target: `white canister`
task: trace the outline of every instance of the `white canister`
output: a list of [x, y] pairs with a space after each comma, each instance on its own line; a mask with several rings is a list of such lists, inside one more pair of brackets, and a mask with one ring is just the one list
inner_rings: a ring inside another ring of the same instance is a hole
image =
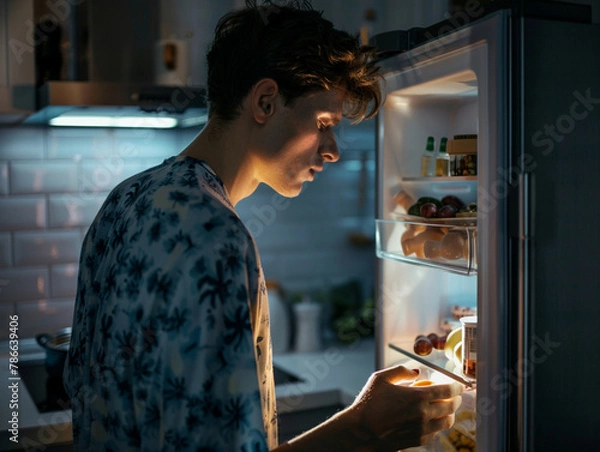
[[476, 380], [477, 354], [477, 316], [467, 316], [460, 319], [462, 326], [462, 371], [465, 377]]
[[321, 314], [322, 308], [321, 304], [315, 303], [306, 299], [301, 302], [294, 305], [293, 308], [295, 316], [296, 327], [295, 332], [295, 351], [305, 353], [314, 352], [320, 350], [322, 345], [321, 334]]

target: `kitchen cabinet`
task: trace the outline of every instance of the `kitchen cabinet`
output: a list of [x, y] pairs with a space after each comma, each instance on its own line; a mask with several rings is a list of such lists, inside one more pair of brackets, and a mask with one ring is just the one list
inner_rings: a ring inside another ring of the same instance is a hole
[[331, 405], [317, 408], [281, 414], [278, 415], [279, 427], [279, 436], [280, 444], [285, 442], [314, 427], [321, 423], [342, 409], [343, 405]]
[[0, 69], [0, 120], [0, 124], [6, 124], [17, 123], [27, 114], [34, 110], [35, 104], [35, 77], [33, 24], [31, 20], [33, 16], [34, 6], [32, 0], [7, 0], [0, 3]]

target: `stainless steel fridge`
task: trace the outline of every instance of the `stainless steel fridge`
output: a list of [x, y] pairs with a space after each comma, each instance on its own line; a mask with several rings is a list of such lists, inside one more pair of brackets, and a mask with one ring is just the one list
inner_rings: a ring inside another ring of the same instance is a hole
[[[465, 12], [440, 24], [372, 42], [409, 42], [409, 48], [398, 51], [382, 46], [380, 63], [385, 73], [386, 102], [377, 117], [376, 138], [377, 160], [376, 244], [377, 260], [377, 368], [399, 364], [418, 365], [429, 379], [449, 372], [464, 378], [459, 355], [450, 356], [442, 348], [422, 357], [414, 349], [416, 336], [434, 333], [440, 338], [459, 326], [460, 312], [477, 315], [476, 374], [468, 391], [468, 409], [476, 413], [470, 426], [478, 451], [600, 451], [600, 189], [600, 28], [567, 4], [547, 9], [525, 8], [521, 6], [500, 7], [479, 16]], [[434, 137], [436, 154], [442, 137], [446, 137], [453, 168], [469, 154], [476, 163], [473, 171], [422, 177], [422, 162], [428, 137]], [[429, 217], [420, 210], [419, 199], [454, 196], [477, 212], [458, 217]], [[423, 450], [452, 450], [446, 442], [436, 441]], [[451, 235], [460, 245], [443, 242]]]

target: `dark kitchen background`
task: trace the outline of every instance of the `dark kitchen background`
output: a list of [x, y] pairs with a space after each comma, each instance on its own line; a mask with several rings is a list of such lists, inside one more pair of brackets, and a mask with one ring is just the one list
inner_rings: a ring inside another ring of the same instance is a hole
[[[28, 52], [26, 48], [16, 48], [11, 40], [12, 21], [9, 12], [18, 0], [0, 0], [0, 98], [0, 151], [0, 319], [6, 320], [11, 313], [19, 313], [21, 338], [32, 337], [41, 332], [53, 331], [71, 324], [78, 268], [79, 249], [88, 226], [110, 190], [122, 180], [180, 152], [201, 129], [196, 127], [169, 130], [60, 127], [21, 125], [15, 119], [24, 112], [12, 110], [7, 101], [8, 88], [36, 77], [35, 71], [22, 65], [16, 68], [9, 64], [9, 52]], [[258, 242], [266, 278], [277, 281], [288, 292], [321, 290], [351, 280], [359, 281], [366, 298], [374, 289], [374, 168], [374, 120], [355, 127], [343, 122], [337, 133], [342, 158], [336, 165], [331, 165], [295, 199], [284, 199], [263, 185], [252, 197], [241, 202], [237, 210]], [[312, 4], [338, 27], [360, 34], [365, 38], [381, 32], [429, 25], [450, 17], [465, 8], [468, 2], [437, 0], [314, 0]], [[232, 0], [163, 0], [159, 2], [133, 1], [139, 9], [129, 26], [133, 29], [146, 19], [156, 21], [156, 39], [174, 38], [186, 41], [189, 53], [188, 84], [202, 85], [204, 81], [204, 52], [218, 18], [227, 11], [241, 6], [244, 2]], [[130, 47], [120, 36], [108, 33], [104, 50], [114, 53], [115, 67], [96, 70], [135, 71], [128, 64], [127, 54], [119, 51]], [[47, 1], [37, 3], [49, 13], [58, 14], [81, 0]], [[60, 49], [62, 61], [53, 77], [69, 80], [67, 34]], [[110, 18], [111, 2], [104, 2], [106, 17], [93, 19], [100, 24], [132, 18]], [[146, 17], [148, 3], [159, 3], [160, 15]], [[7, 328], [0, 328], [0, 340], [7, 340]]]

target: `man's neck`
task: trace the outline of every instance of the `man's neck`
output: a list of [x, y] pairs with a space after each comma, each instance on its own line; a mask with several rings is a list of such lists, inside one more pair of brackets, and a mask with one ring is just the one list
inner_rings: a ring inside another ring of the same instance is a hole
[[246, 147], [247, 143], [243, 143], [239, 137], [248, 136], [238, 129], [244, 125], [235, 121], [227, 125], [217, 125], [213, 122], [209, 121], [199, 135], [184, 149], [180, 155], [186, 155], [206, 162], [222, 180], [227, 190], [231, 201], [234, 206], [241, 200], [251, 195], [256, 189], [259, 182], [254, 175], [254, 169], [251, 156]]

